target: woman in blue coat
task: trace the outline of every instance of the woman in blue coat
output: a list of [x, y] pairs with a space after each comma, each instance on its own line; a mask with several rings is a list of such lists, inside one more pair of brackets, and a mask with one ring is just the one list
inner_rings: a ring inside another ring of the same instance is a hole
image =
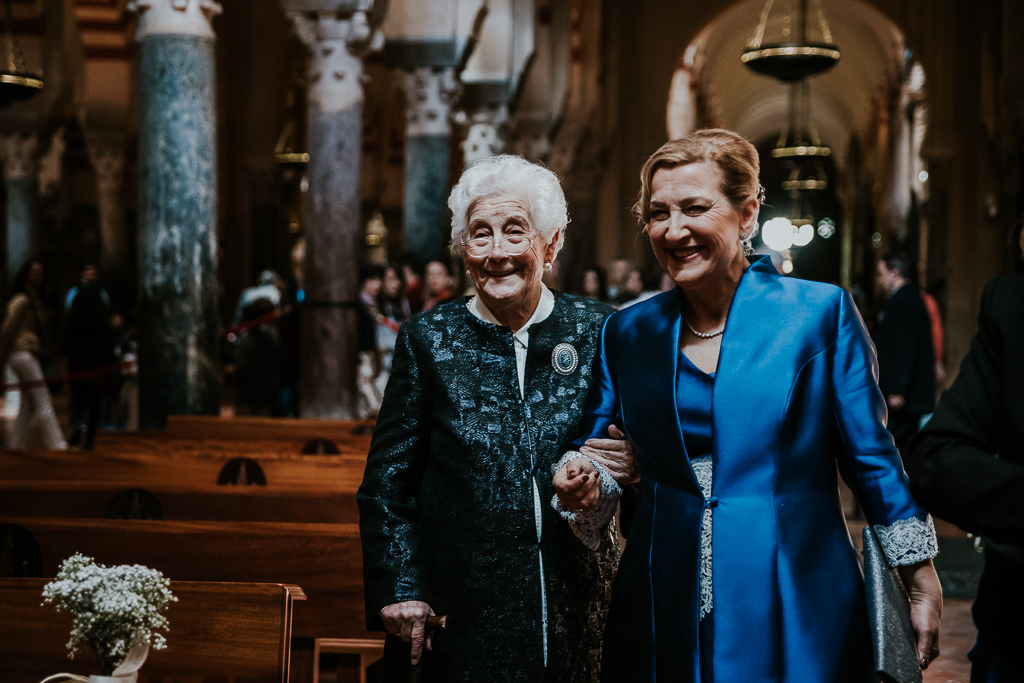
[[[779, 276], [768, 257], [748, 261], [746, 254], [759, 211], [758, 156], [752, 144], [728, 130], [703, 130], [666, 144], [645, 163], [637, 212], [660, 262], [679, 286], [611, 316], [604, 324], [578, 446], [619, 424], [633, 444], [640, 473], [640, 501], [614, 586], [604, 646], [603, 681], [694, 681], [723, 683], [873, 681], [864, 584], [837, 495], [837, 470], [855, 492], [892, 565], [897, 566], [910, 594], [921, 667], [936, 657], [942, 593], [931, 560], [937, 550], [933, 521], [912, 499], [897, 450], [885, 427], [885, 403], [877, 385], [876, 355], [850, 295], [838, 287]], [[604, 523], [608, 508], [595, 485], [589, 460], [568, 458], [553, 482], [562, 499], [554, 502], [581, 537]]]

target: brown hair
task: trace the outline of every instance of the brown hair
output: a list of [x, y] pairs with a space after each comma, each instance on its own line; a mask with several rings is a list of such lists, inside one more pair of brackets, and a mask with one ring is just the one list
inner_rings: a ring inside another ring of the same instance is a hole
[[763, 191], [758, 183], [759, 169], [759, 157], [756, 149], [749, 141], [734, 132], [722, 129], [701, 129], [692, 132], [684, 137], [665, 143], [646, 161], [641, 171], [641, 192], [632, 211], [644, 227], [650, 222], [651, 187], [654, 174], [659, 169], [705, 162], [716, 162], [723, 178], [720, 190], [736, 209], [747, 199], [752, 197], [763, 203]]

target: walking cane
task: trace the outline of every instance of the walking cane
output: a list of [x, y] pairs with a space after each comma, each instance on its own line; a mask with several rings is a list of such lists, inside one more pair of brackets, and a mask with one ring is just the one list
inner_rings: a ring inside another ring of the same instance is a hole
[[[434, 629], [446, 630], [447, 622], [447, 616], [442, 616], [432, 615], [427, 618], [424, 633], [425, 639]], [[419, 683], [422, 673], [422, 669], [423, 657], [427, 654], [424, 646], [424, 650], [421, 654], [421, 658], [419, 663], [415, 665], [410, 665], [409, 683]]]

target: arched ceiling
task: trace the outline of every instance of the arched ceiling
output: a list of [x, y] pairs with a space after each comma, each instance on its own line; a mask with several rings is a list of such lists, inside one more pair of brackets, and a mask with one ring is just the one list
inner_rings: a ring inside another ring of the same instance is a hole
[[[821, 6], [831, 30], [833, 41], [843, 53], [839, 63], [826, 73], [810, 78], [811, 120], [824, 142], [832, 147], [841, 165], [851, 133], [864, 131], [871, 123], [874, 108], [879, 98], [902, 80], [904, 37], [897, 27], [878, 10], [859, 0], [821, 0]], [[743, 0], [726, 9], [700, 33], [681, 58], [681, 66], [687, 66], [705, 99], [707, 113], [713, 125], [732, 129], [757, 142], [774, 137], [786, 126], [788, 117], [789, 85], [755, 73], [742, 64], [740, 57], [757, 26], [765, 0]], [[783, 26], [784, 7], [788, 2], [774, 2], [762, 43], [778, 42]], [[817, 24], [812, 15], [810, 40], [820, 37]], [[810, 2], [813, 16], [816, 2]], [[799, 3], [792, 1], [794, 12]]]

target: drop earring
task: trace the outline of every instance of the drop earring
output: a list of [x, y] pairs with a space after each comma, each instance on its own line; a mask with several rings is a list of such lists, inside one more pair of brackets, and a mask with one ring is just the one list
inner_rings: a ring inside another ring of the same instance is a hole
[[745, 256], [750, 256], [754, 254], [754, 249], [752, 245], [752, 240], [745, 231], [740, 236], [740, 243], [743, 248]]
[[552, 263], [550, 262], [545, 262], [544, 266], [544, 270], [549, 271], [552, 269]]

